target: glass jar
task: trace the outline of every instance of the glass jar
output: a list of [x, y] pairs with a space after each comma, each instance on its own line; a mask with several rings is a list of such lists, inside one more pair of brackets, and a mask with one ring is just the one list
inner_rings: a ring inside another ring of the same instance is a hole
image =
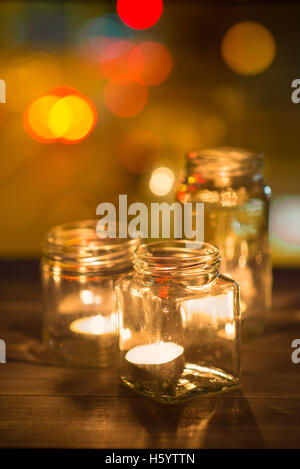
[[120, 376], [121, 381], [133, 389], [162, 402], [171, 403], [228, 389], [239, 383], [239, 340], [240, 336], [239, 287], [235, 281], [218, 273], [220, 259], [218, 249], [211, 245], [179, 240], [170, 242], [155, 242], [139, 247], [135, 253], [134, 272], [120, 279], [116, 285], [118, 320]]
[[139, 243], [138, 239], [127, 239], [99, 238], [96, 231], [97, 221], [93, 220], [67, 224], [56, 227], [47, 234], [43, 247], [43, 256], [41, 265], [44, 295], [44, 315], [43, 340], [46, 351], [47, 359], [52, 364], [65, 366], [94, 367], [110, 365], [115, 359], [116, 345], [115, 282], [123, 275], [132, 270], [132, 258], [134, 249]]
[[262, 155], [241, 149], [225, 147], [188, 153], [186, 163], [186, 175], [177, 193], [177, 199], [182, 203], [204, 202], [204, 240], [218, 246], [222, 257], [221, 271], [226, 275], [232, 277], [240, 284], [241, 295], [242, 333], [244, 337], [259, 334], [264, 328], [267, 312], [271, 304], [272, 274], [268, 238], [269, 207], [271, 195], [271, 189], [264, 184], [263, 175], [264, 160]]

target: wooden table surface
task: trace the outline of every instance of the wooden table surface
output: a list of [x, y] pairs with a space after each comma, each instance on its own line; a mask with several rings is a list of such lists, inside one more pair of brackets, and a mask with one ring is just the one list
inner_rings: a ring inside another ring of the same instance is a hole
[[300, 271], [275, 271], [274, 276], [274, 303], [268, 328], [264, 336], [252, 340], [242, 346], [242, 380], [241, 389], [212, 397], [192, 401], [175, 406], [165, 406], [138, 395], [119, 384], [113, 370], [85, 370], [50, 367], [39, 363], [32, 351], [40, 339], [42, 313], [39, 284], [36, 264], [1, 262], [0, 267], [0, 337], [6, 341], [8, 355], [6, 364], [0, 364], [0, 447], [59, 448], [296, 448], [300, 448], [300, 366], [291, 362], [291, 341], [300, 337]]

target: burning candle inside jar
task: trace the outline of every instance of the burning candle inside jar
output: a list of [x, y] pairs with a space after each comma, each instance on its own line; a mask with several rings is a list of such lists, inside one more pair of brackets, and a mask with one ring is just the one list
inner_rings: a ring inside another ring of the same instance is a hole
[[115, 325], [115, 318], [113, 313], [110, 317], [106, 317], [99, 315], [92, 317], [87, 317], [76, 320], [71, 323], [70, 327], [71, 331], [78, 334], [82, 334], [88, 336], [100, 336], [110, 334], [114, 334], [116, 326]]
[[[108, 301], [113, 299], [110, 294], [100, 289], [94, 290], [82, 289], [78, 298], [75, 294], [65, 298], [60, 307], [61, 314], [66, 315], [72, 315], [74, 319], [69, 324], [69, 330], [68, 339], [65, 343], [64, 349], [65, 353], [71, 356], [74, 361], [80, 365], [85, 366], [104, 366], [110, 364], [114, 355], [113, 351], [116, 344], [116, 320], [115, 313], [105, 314], [105, 309], [112, 309]], [[104, 314], [99, 314], [100, 307]]]
[[132, 259], [134, 250], [139, 244], [139, 239], [121, 239], [115, 236], [111, 238], [108, 230], [100, 228], [97, 220], [85, 220], [55, 227], [47, 234], [44, 242], [42, 266], [45, 301], [45, 309], [43, 333], [43, 339], [47, 361], [52, 364], [66, 366], [93, 367], [113, 365], [115, 361], [115, 355], [117, 343], [115, 316], [116, 307], [115, 294], [115, 284], [120, 277], [132, 271]]
[[[105, 340], [111, 342], [116, 332], [116, 320], [115, 313], [105, 316], [106, 315], [97, 314], [100, 306], [103, 307], [109, 307], [108, 300], [114, 303], [114, 298], [106, 292], [105, 296], [102, 292], [102, 296], [94, 294], [88, 290], [82, 290], [80, 293], [80, 298], [83, 304], [89, 315], [75, 320], [70, 324], [70, 329], [73, 333], [78, 334], [88, 339], [93, 339], [101, 337]], [[81, 305], [79, 304], [77, 308]]]
[[155, 343], [137, 346], [132, 348], [126, 353], [125, 358], [128, 363], [129, 368], [132, 375], [135, 379], [145, 382], [156, 382], [160, 384], [170, 384], [172, 381], [177, 379], [183, 371], [185, 362], [183, 347], [173, 342], [165, 342], [161, 341]]
[[73, 359], [80, 366], [91, 367], [106, 366], [112, 364], [114, 360], [116, 341], [116, 328], [115, 313], [108, 316], [97, 315], [93, 316], [85, 316], [72, 321], [69, 326], [69, 333], [68, 340], [65, 340], [63, 353], [65, 353]]

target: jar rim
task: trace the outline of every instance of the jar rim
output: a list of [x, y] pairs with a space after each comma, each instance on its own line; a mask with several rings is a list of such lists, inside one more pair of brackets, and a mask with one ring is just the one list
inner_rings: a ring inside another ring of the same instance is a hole
[[82, 221], [71, 222], [55, 226], [46, 235], [42, 247], [43, 255], [48, 258], [66, 263], [70, 266], [79, 264], [97, 268], [112, 268], [117, 266], [131, 264], [134, 250], [140, 243], [140, 238], [115, 238], [109, 237], [103, 238], [99, 237], [97, 227], [98, 220], [80, 220]]
[[169, 273], [173, 273], [189, 275], [205, 273], [209, 271], [213, 272], [218, 270], [220, 262], [220, 256], [219, 249], [210, 243], [185, 240], [176, 240], [174, 241], [159, 241], [141, 245], [135, 252], [135, 262], [134, 266], [137, 271], [149, 273], [153, 275], [160, 275]]
[[262, 153], [236, 147], [222, 146], [224, 147], [218, 147], [208, 148], [197, 151], [188, 152], [186, 156], [187, 162], [187, 166], [192, 168], [204, 174], [222, 174], [239, 175], [260, 170], [264, 167], [264, 157]]

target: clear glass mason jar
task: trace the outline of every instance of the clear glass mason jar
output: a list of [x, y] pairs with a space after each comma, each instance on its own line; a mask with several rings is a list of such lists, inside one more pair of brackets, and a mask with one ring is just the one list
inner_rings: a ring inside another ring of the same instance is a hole
[[119, 367], [121, 381], [133, 389], [162, 402], [171, 403], [228, 389], [239, 383], [239, 346], [240, 332], [239, 287], [235, 281], [222, 275], [218, 271], [220, 261], [218, 249], [211, 244], [179, 241], [155, 242], [139, 247], [135, 253], [134, 272], [117, 281], [116, 289], [118, 317]]
[[245, 150], [236, 148], [225, 147], [187, 153], [186, 162], [186, 174], [177, 193], [177, 198], [180, 203], [188, 203], [204, 202], [204, 240], [218, 246], [222, 258], [221, 271], [226, 275], [231, 277], [239, 283], [241, 290], [242, 333], [244, 338], [258, 334], [264, 329], [267, 312], [271, 306], [272, 272], [268, 239], [269, 206], [271, 195], [271, 188], [265, 185], [263, 178], [264, 159], [262, 155]]
[[115, 283], [119, 278], [132, 270], [132, 263], [133, 251], [139, 243], [139, 239], [127, 239], [99, 238], [96, 231], [97, 220], [91, 220], [67, 224], [55, 227], [47, 234], [43, 247], [43, 256], [41, 264], [44, 295], [44, 309], [43, 340], [48, 361], [53, 364], [64, 366], [92, 367], [107, 366], [115, 361], [116, 348]]

